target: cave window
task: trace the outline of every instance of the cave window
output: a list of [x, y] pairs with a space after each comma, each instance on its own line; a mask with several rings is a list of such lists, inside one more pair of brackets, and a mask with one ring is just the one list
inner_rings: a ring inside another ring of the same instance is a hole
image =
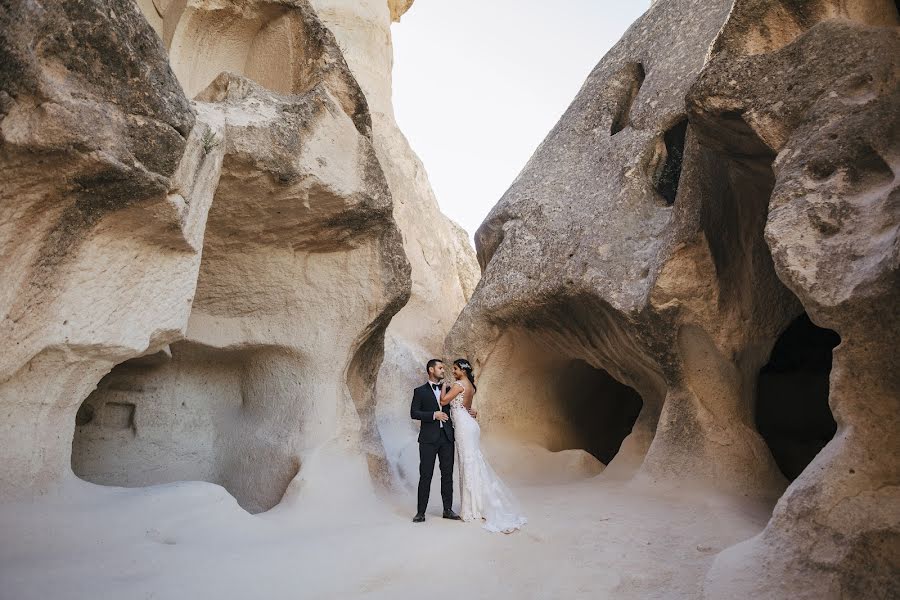
[[625, 92], [619, 100], [616, 107], [610, 130], [610, 135], [615, 135], [621, 131], [630, 124], [630, 113], [634, 102], [645, 78], [645, 71], [642, 63], [629, 63], [624, 67], [628, 81]]
[[665, 150], [665, 157], [658, 169], [654, 179], [654, 186], [657, 192], [664, 198], [667, 205], [674, 204], [676, 197], [682, 168], [688, 121], [683, 119], [665, 132], [663, 139]]
[[832, 363], [832, 351], [841, 339], [833, 330], [816, 327], [805, 313], [792, 322], [775, 343], [769, 361], [760, 371], [757, 387], [756, 422], [758, 430], [767, 443], [780, 470], [792, 482], [836, 433], [836, 424], [828, 404], [830, 371]]
[[306, 65], [309, 57], [294, 35], [298, 31], [304, 31], [297, 12], [278, 5], [265, 5], [257, 10], [236, 10], [229, 14], [224, 10], [186, 9], [173, 35], [170, 48], [170, 65], [187, 95], [192, 98], [206, 89], [222, 72], [230, 72], [250, 79], [270, 90], [285, 94], [297, 93], [306, 87], [298, 74]]

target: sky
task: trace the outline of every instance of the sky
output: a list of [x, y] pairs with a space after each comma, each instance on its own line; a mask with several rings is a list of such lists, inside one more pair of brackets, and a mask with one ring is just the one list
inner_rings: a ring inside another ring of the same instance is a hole
[[619, 40], [631, 23], [650, 7], [649, 0], [431, 0], [418, 0], [392, 29], [394, 49], [393, 100], [398, 124], [423, 162], [442, 211], [472, 235], [577, 94], [587, 75], [609, 48]]

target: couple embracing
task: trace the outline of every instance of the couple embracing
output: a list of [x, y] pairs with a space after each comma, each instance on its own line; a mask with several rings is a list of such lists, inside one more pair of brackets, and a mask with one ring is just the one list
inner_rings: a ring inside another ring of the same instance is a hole
[[[442, 361], [432, 358], [426, 365], [428, 382], [414, 390], [411, 408], [411, 419], [422, 421], [418, 440], [420, 452], [420, 474], [417, 513], [413, 519], [415, 523], [424, 522], [436, 457], [440, 461], [441, 493], [444, 508], [443, 517], [447, 519], [469, 521], [484, 520], [483, 527], [489, 531], [511, 533], [525, 524], [527, 520], [521, 514], [510, 491], [484, 459], [480, 446], [480, 427], [476, 421], [472, 401], [477, 390], [472, 366], [466, 359], [457, 359], [452, 366], [453, 383], [444, 381], [445, 367]], [[461, 503], [461, 517], [452, 511], [453, 482], [452, 477], [454, 462], [457, 455], [459, 460]]]

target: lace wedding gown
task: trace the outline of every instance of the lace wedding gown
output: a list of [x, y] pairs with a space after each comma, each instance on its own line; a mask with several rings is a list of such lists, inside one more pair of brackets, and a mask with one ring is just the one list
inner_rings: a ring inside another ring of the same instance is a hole
[[485, 460], [480, 448], [480, 426], [468, 412], [463, 403], [463, 393], [461, 392], [451, 402], [451, 411], [454, 427], [458, 469], [460, 474], [461, 508], [461, 516], [464, 521], [484, 520], [483, 527], [489, 531], [509, 533], [523, 526], [527, 520], [520, 512], [516, 501], [511, 492]]

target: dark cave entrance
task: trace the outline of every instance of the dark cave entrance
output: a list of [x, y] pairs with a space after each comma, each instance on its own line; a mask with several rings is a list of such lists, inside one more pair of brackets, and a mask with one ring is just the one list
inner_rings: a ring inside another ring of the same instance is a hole
[[607, 335], [628, 342], [611, 319], [596, 323], [600, 311], [588, 310], [587, 304], [572, 303], [546, 308], [539, 318], [561, 325], [556, 330], [512, 328], [505, 333], [484, 365], [478, 389], [483, 385], [485, 403], [482, 424], [488, 431], [538, 445], [550, 451], [581, 450], [608, 466], [612, 461], [623, 474], [638, 466], [652, 438], [665, 392], [652, 385], [636, 388], [624, 383], [616, 371], [605, 369], [602, 361], [607, 357], [595, 348], [573, 338], [570, 332], [592, 330], [602, 326]]
[[578, 448], [585, 450], [605, 464], [609, 464], [618, 452], [624, 440], [631, 432], [643, 406], [642, 398], [634, 389], [617, 381], [604, 370], [595, 368], [578, 359], [569, 361], [559, 370], [556, 388], [553, 393], [568, 426], [569, 436], [564, 442], [567, 448], [551, 448], [551, 450]]
[[836, 433], [836, 424], [828, 404], [832, 351], [841, 340], [833, 330], [817, 327], [805, 313], [793, 321], [777, 340], [771, 353], [769, 362], [760, 370], [757, 385], [756, 412], [756, 427], [769, 447], [776, 462], [785, 477], [793, 481]]
[[683, 164], [688, 123], [688, 119], [682, 119], [667, 130], [662, 137], [665, 150], [664, 157], [660, 163], [654, 175], [654, 186], [667, 205], [673, 205], [677, 195]]

